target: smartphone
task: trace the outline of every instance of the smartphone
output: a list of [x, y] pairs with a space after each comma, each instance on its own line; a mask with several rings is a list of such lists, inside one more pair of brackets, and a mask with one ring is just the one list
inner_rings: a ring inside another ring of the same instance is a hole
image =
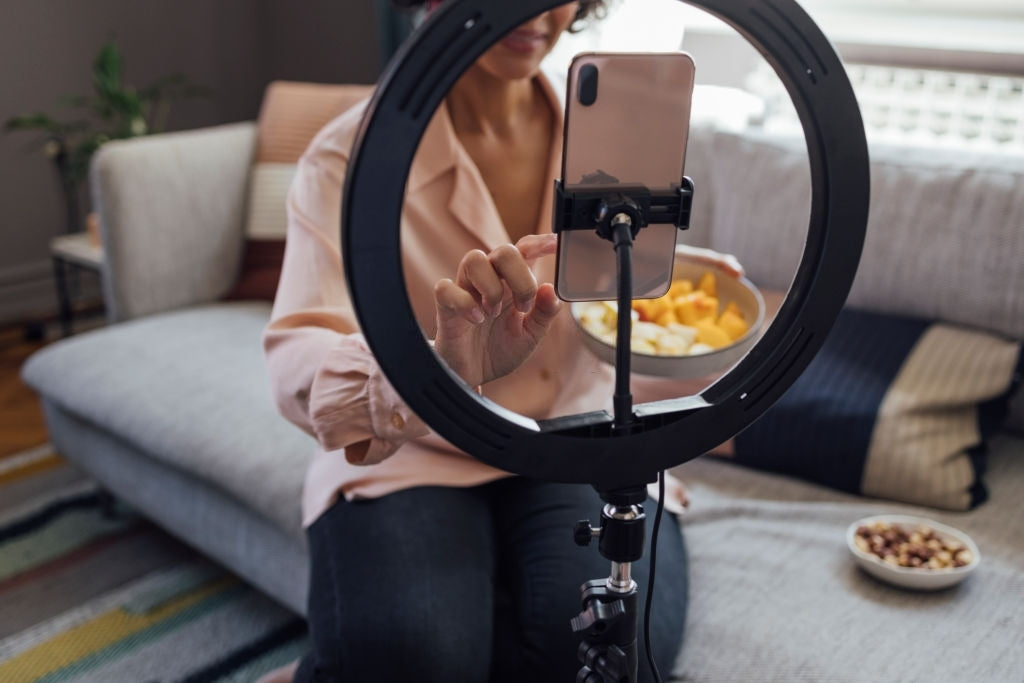
[[[562, 181], [566, 191], [591, 186], [643, 185], [655, 192], [679, 186], [684, 170], [695, 69], [693, 59], [684, 52], [665, 53], [581, 53], [573, 59], [568, 76], [562, 169]], [[558, 296], [567, 301], [612, 300], [617, 298], [616, 256], [612, 243], [590, 230], [569, 230], [559, 233], [555, 285]], [[633, 246], [633, 298], [656, 298], [666, 293], [671, 283], [678, 227], [672, 225], [651, 224], [639, 230]]]

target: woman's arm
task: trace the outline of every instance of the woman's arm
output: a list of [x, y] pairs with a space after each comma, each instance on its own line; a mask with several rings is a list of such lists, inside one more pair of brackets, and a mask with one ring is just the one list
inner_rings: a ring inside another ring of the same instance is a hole
[[[375, 464], [390, 455], [406, 441], [429, 433], [428, 427], [408, 407], [384, 376], [359, 330], [345, 283], [340, 248], [341, 195], [351, 137], [344, 127], [359, 120], [346, 115], [320, 133], [300, 162], [288, 199], [288, 230], [284, 263], [270, 323], [263, 338], [275, 402], [283, 416], [315, 436], [326, 451], [344, 449], [346, 460], [355, 464]], [[556, 243], [553, 235], [528, 236], [515, 245], [503, 245], [488, 253], [473, 250], [463, 256], [451, 278], [437, 281], [434, 296], [437, 331], [434, 347], [440, 357], [472, 387], [513, 372], [532, 353], [561, 309], [550, 284], [539, 285], [529, 267], [536, 258], [555, 253]]]
[[348, 150], [362, 107], [334, 121], [317, 137], [299, 163], [288, 201], [288, 228], [284, 263], [270, 323], [265, 331], [263, 341], [275, 403], [286, 418], [316, 437], [326, 451], [345, 449], [345, 458], [353, 463], [372, 464], [383, 460], [408, 440], [427, 434], [429, 428], [414, 415], [383, 375], [358, 328], [345, 283], [340, 252], [340, 223], [342, 184], [348, 159]]

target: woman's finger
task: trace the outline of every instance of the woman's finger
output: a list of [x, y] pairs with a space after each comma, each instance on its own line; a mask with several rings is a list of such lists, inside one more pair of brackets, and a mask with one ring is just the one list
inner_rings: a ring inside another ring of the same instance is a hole
[[501, 310], [501, 305], [504, 295], [504, 286], [487, 255], [479, 250], [474, 250], [467, 253], [463, 258], [460, 264], [456, 280], [456, 284], [470, 293], [477, 301], [484, 312], [492, 317], [497, 317]]
[[507, 244], [498, 247], [489, 254], [489, 260], [496, 273], [508, 286], [517, 310], [523, 313], [529, 312], [534, 304], [534, 299], [537, 293], [537, 280], [519, 249], [511, 244]]
[[529, 265], [538, 259], [544, 256], [555, 254], [557, 250], [557, 235], [553, 234], [544, 234], [540, 235], [529, 235], [525, 236], [518, 241], [515, 246], [520, 252]]
[[539, 341], [544, 335], [551, 324], [557, 317], [561, 309], [561, 303], [556, 294], [553, 285], [549, 283], [543, 283], [538, 289], [533, 308], [524, 320], [524, 328], [534, 339]]
[[471, 293], [455, 284], [452, 280], [446, 278], [439, 281], [435, 286], [434, 292], [437, 309], [443, 315], [451, 317], [460, 317], [473, 324], [481, 324], [485, 319], [485, 314]]

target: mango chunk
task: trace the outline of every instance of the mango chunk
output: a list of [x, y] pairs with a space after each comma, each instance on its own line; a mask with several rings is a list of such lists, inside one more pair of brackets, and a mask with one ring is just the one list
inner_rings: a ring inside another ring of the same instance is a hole
[[664, 311], [654, 322], [664, 327], [668, 327], [672, 324], [677, 324], [679, 322], [673, 309], [669, 308]]
[[702, 291], [710, 297], [717, 297], [717, 283], [714, 274], [710, 271], [706, 271], [701, 278], [698, 285], [698, 289]]
[[749, 327], [743, 318], [735, 313], [727, 309], [719, 318], [718, 325], [729, 336], [730, 340], [735, 341], [739, 339], [747, 333]]
[[715, 349], [725, 347], [732, 343], [732, 341], [724, 330], [716, 324], [714, 320], [709, 318], [703, 318], [697, 322], [696, 327], [698, 331], [696, 341], [710, 346]]
[[669, 289], [668, 293], [668, 297], [673, 300], [691, 293], [695, 290], [692, 281], [685, 279], [681, 279], [679, 280], [674, 280]]

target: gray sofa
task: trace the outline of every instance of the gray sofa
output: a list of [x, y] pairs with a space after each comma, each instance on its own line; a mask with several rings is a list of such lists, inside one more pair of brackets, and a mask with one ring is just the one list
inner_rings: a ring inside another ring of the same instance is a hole
[[[299, 495], [314, 441], [275, 413], [265, 374], [259, 338], [271, 310], [266, 302], [220, 302], [239, 270], [246, 192], [256, 133], [253, 123], [107, 144], [94, 162], [92, 184], [107, 256], [103, 282], [112, 325], [46, 347], [27, 362], [23, 377], [42, 397], [52, 441], [59, 451], [153, 520], [300, 614], [304, 611], [308, 560], [300, 526]], [[1024, 439], [1005, 428], [993, 439], [986, 476], [991, 499], [975, 510], [955, 513], [871, 499], [706, 457], [677, 468], [691, 490], [692, 505], [683, 522], [691, 556], [691, 599], [685, 643], [673, 680], [698, 681], [1020, 681], [1023, 668], [1024, 539], [1019, 503], [1024, 490]], [[872, 222], [862, 268], [850, 301], [870, 310], [946, 320], [1020, 340], [1024, 332], [1024, 158], [875, 147]], [[785, 290], [798, 259], [808, 204], [806, 157], [799, 141], [694, 129], [687, 165], [699, 188], [691, 241], [738, 255], [756, 284]], [[959, 527], [974, 536], [985, 559], [977, 573], [956, 589], [924, 595], [890, 588], [858, 571], [846, 553], [844, 531], [852, 521], [875, 512], [910, 510]], [[1010, 425], [1024, 427], [1020, 399]], [[955, 192], [936, 181], [948, 176]]]

